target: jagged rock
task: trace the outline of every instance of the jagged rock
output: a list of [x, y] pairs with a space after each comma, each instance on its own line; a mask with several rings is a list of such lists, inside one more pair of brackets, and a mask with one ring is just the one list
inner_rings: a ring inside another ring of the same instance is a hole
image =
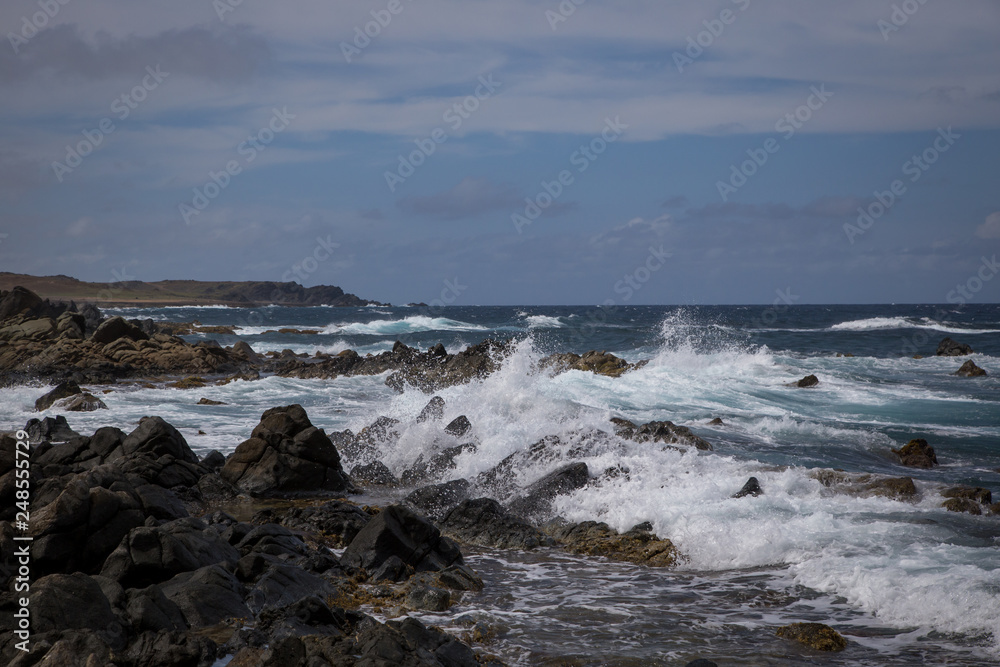
[[984, 488], [979, 487], [957, 486], [942, 491], [941, 495], [946, 498], [959, 498], [971, 500], [986, 505], [992, 504], [992, 495], [990, 491]]
[[546, 475], [525, 488], [523, 495], [508, 504], [508, 509], [513, 513], [521, 516], [530, 517], [539, 516], [548, 512], [551, 506], [551, 501], [557, 496], [569, 493], [586, 485], [589, 481], [589, 471], [586, 463], [578, 462], [566, 465]]
[[454, 542], [440, 535], [440, 531], [428, 521], [398, 504], [386, 508], [367, 523], [345, 550], [341, 560], [347, 566], [364, 568], [377, 581], [387, 579], [400, 580], [408, 570], [419, 572], [442, 570], [450, 566], [463, 564], [462, 554]]
[[967, 498], [950, 498], [940, 505], [951, 512], [974, 514], [972, 515], [982, 515], [982, 506], [977, 502]]
[[178, 460], [190, 463], [197, 463], [198, 459], [181, 434], [171, 425], [159, 417], [145, 417], [140, 419], [139, 426], [128, 435], [122, 445], [123, 453], [127, 456], [134, 456], [141, 453], [147, 453], [156, 457], [169, 456]]
[[255, 514], [251, 521], [256, 524], [275, 521], [292, 529], [312, 532], [322, 539], [331, 541], [335, 547], [348, 546], [371, 519], [371, 515], [356, 505], [344, 501], [332, 500], [319, 505], [311, 505], [304, 507], [293, 507], [279, 514], [273, 510], [264, 510]]
[[800, 388], [806, 388], [813, 387], [819, 384], [818, 376], [812, 375], [808, 375], [797, 382], [794, 385]]
[[83, 393], [82, 390], [76, 382], [68, 381], [59, 384], [54, 388], [35, 401], [35, 410], [40, 412], [45, 410], [52, 406], [56, 401]]
[[448, 482], [426, 486], [413, 491], [404, 499], [405, 503], [424, 515], [436, 520], [443, 518], [450, 510], [469, 497], [471, 485], [466, 479], [457, 479]]
[[694, 434], [688, 427], [678, 426], [669, 421], [655, 421], [636, 426], [633, 422], [623, 419], [615, 418], [611, 420], [615, 427], [616, 434], [621, 437], [639, 442], [661, 442], [667, 444], [677, 444], [691, 446], [704, 451], [712, 451], [712, 445], [707, 441]]
[[439, 421], [444, 417], [445, 403], [444, 399], [439, 396], [434, 396], [423, 409], [416, 419], [416, 423], [422, 423], [426, 421]]
[[217, 470], [225, 465], [226, 457], [216, 450], [212, 450], [205, 455], [201, 460], [201, 464], [206, 467], [213, 470]]
[[445, 428], [445, 432], [456, 437], [461, 437], [467, 434], [471, 430], [472, 426], [466, 415], [461, 415], [449, 423]]
[[[42, 577], [32, 583], [31, 590], [32, 629], [37, 633], [70, 629], [88, 629], [98, 631], [109, 631], [117, 622], [111, 607], [100, 586], [94, 579], [82, 573], [77, 572], [72, 574], [53, 574]], [[117, 634], [121, 635], [122, 630], [119, 626]]]
[[837, 492], [862, 497], [883, 497], [900, 501], [910, 501], [916, 499], [919, 493], [912, 478], [908, 477], [893, 478], [883, 477], [867, 474], [856, 475], [833, 470], [817, 470], [812, 472], [811, 476], [827, 487]]
[[32, 419], [27, 422], [24, 429], [29, 434], [29, 442], [34, 445], [44, 442], [66, 442], [74, 438], [80, 438], [80, 434], [71, 429], [65, 417], [60, 415], [53, 418], [48, 416], [41, 420]]
[[926, 468], [930, 468], [938, 464], [934, 449], [923, 439], [913, 439], [909, 443], [899, 450], [895, 449], [890, 450], [899, 457], [902, 465], [911, 467]]
[[187, 630], [188, 626], [179, 607], [164, 595], [162, 590], [159, 586], [154, 585], [141, 589], [130, 589], [127, 593], [127, 602], [125, 606], [125, 613], [136, 632], [156, 631], [181, 632]]
[[265, 411], [249, 439], [240, 444], [221, 470], [221, 477], [243, 491], [259, 494], [316, 491], [347, 491], [353, 489], [341, 466], [339, 454], [328, 436], [310, 423], [304, 409], [297, 404]]
[[357, 482], [370, 485], [391, 486], [397, 485], [399, 481], [387, 466], [380, 461], [374, 461], [368, 464], [355, 466], [350, 472], [350, 477]]
[[936, 351], [936, 356], [965, 356], [973, 353], [973, 349], [969, 345], [956, 342], [949, 337], [945, 337], [939, 344]]
[[967, 360], [954, 375], [962, 377], [985, 377], [989, 375], [985, 370], [977, 366], [972, 360]]
[[149, 336], [138, 327], [130, 323], [120, 316], [116, 316], [105, 320], [96, 330], [92, 335], [90, 340], [94, 343], [105, 345], [123, 338], [127, 338], [133, 341], [148, 340]]
[[58, 408], [71, 412], [86, 412], [95, 411], [101, 409], [108, 409], [108, 406], [100, 399], [86, 392], [62, 400], [57, 403]]
[[712, 420], [708, 422], [708, 425], [715, 426], [723, 426], [725, 425], [724, 421], [720, 418], [717, 417], [712, 419]]
[[453, 509], [441, 520], [440, 525], [444, 534], [466, 544], [503, 549], [531, 549], [539, 546], [552, 544], [552, 540], [532, 525], [508, 512], [496, 501], [489, 497], [464, 501]]
[[555, 354], [540, 360], [540, 368], [551, 368], [557, 373], [573, 370], [587, 371], [610, 377], [619, 377], [629, 371], [643, 367], [648, 362], [641, 362], [633, 364], [605, 351], [598, 352], [592, 350], [581, 356], [573, 353]]
[[574, 553], [606, 557], [610, 559], [658, 567], [669, 567], [675, 565], [679, 556], [677, 549], [670, 540], [659, 538], [651, 532], [651, 527], [647, 524], [639, 525], [622, 534], [615, 531], [606, 524], [589, 521], [576, 524], [547, 526], [546, 532], [554, 538], [566, 549]]
[[818, 623], [794, 623], [777, 629], [777, 636], [797, 641], [816, 650], [825, 651], [843, 651], [847, 646], [847, 641], [839, 633], [829, 626]]
[[216, 645], [211, 639], [191, 633], [178, 633], [162, 630], [158, 632], [144, 632], [133, 642], [124, 653], [125, 664], [137, 667], [159, 667], [163, 666], [178, 667], [208, 666], [214, 663], [216, 656]]
[[764, 493], [756, 477], [750, 477], [741, 489], [732, 496], [734, 498], [742, 498], [748, 496], [756, 497], [762, 495]]
[[231, 355], [234, 358], [238, 360], [257, 364], [261, 363], [262, 359], [252, 348], [246, 341], [239, 341], [232, 346]]

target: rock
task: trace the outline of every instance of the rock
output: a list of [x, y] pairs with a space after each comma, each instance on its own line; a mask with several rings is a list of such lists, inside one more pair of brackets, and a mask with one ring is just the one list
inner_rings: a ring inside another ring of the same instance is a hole
[[447, 513], [440, 523], [443, 533], [466, 544], [503, 549], [531, 549], [543, 545], [551, 545], [553, 541], [532, 525], [508, 512], [496, 501], [489, 497], [464, 501]]
[[178, 607], [189, 625], [193, 627], [201, 627], [214, 625], [228, 619], [249, 619], [252, 615], [250, 610], [243, 602], [244, 589], [237, 579], [218, 564], [202, 567], [192, 572], [185, 572], [175, 576], [160, 586], [164, 596]]
[[747, 496], [758, 497], [764, 493], [756, 477], [750, 477], [741, 489], [732, 496], [732, 498], [742, 498]]
[[[97, 581], [81, 572], [71, 574], [51, 574], [31, 583], [31, 597], [32, 629], [37, 633], [70, 629], [88, 629], [98, 631], [106, 631], [118, 624], [109, 602]], [[116, 634], [121, 634], [120, 626]]]
[[982, 506], [977, 502], [967, 498], [951, 498], [944, 502], [941, 506], [951, 512], [966, 513], [976, 515], [982, 515]]
[[173, 382], [169, 385], [171, 388], [182, 389], [202, 388], [206, 386], [206, 382], [203, 378], [195, 376], [190, 376]]
[[646, 362], [641, 362], [634, 364], [628, 362], [607, 352], [590, 351], [581, 356], [573, 353], [555, 354], [540, 360], [540, 368], [552, 368], [557, 374], [570, 370], [588, 371], [609, 377], [619, 377], [628, 371], [635, 370], [644, 366]]
[[130, 458], [139, 454], [146, 453], [157, 458], [168, 456], [177, 460], [189, 463], [198, 463], [198, 458], [190, 448], [181, 434], [171, 425], [159, 417], [144, 417], [139, 421], [139, 426], [128, 435], [122, 445], [123, 453]]
[[979, 487], [957, 486], [942, 491], [941, 495], [946, 498], [961, 498], [971, 500], [986, 505], [992, 504], [992, 495], [990, 491], [984, 488]]
[[833, 470], [815, 470], [809, 474], [825, 486], [839, 493], [843, 493], [859, 497], [883, 497], [900, 501], [910, 501], [917, 499], [918, 491], [911, 477], [892, 478], [876, 476], [869, 474], [850, 474]]
[[101, 409], [108, 409], [108, 406], [100, 399], [89, 393], [83, 393], [64, 399], [58, 402], [57, 407], [64, 410], [72, 412], [84, 412], [95, 411]]
[[151, 631], [156, 632], [162, 631], [181, 632], [187, 630], [188, 626], [179, 607], [165, 596], [159, 586], [153, 585], [142, 589], [130, 589], [125, 607], [125, 613], [135, 630], [139, 632]]
[[30, 318], [50, 318], [59, 317], [68, 307], [65, 303], [51, 304], [48, 300], [44, 300], [31, 290], [21, 286], [14, 286], [9, 292], [0, 292], [0, 322], [16, 316], [22, 316]]
[[723, 426], [725, 425], [724, 421], [720, 418], [717, 417], [708, 422], [708, 425], [717, 426]]
[[235, 359], [252, 363], [257, 364], [261, 363], [262, 359], [252, 348], [249, 344], [244, 341], [239, 341], [232, 346], [231, 356]]
[[432, 586], [410, 584], [408, 588], [404, 600], [404, 604], [408, 609], [438, 612], [447, 610], [452, 605], [452, 596], [448, 590]]
[[843, 651], [847, 646], [847, 641], [839, 633], [829, 626], [818, 623], [794, 623], [777, 629], [777, 636], [797, 641], [816, 650], [825, 651]]
[[56, 401], [69, 397], [83, 393], [82, 390], [76, 382], [68, 381], [59, 384], [54, 388], [35, 401], [35, 410], [40, 412], [45, 410], [52, 406]]
[[675, 565], [679, 557], [679, 552], [670, 540], [659, 538], [647, 528], [648, 524], [634, 527], [624, 534], [617, 533], [606, 524], [590, 521], [582, 523], [547, 527], [546, 531], [567, 550], [573, 553], [605, 557], [615, 560], [657, 567], [669, 567]]
[[191, 633], [180, 634], [163, 630], [158, 632], [144, 632], [133, 641], [124, 653], [124, 664], [137, 667], [188, 667], [213, 665], [216, 657], [216, 645], [211, 639]]
[[462, 554], [453, 541], [440, 535], [440, 531], [429, 522], [402, 506], [394, 505], [386, 508], [368, 522], [348, 546], [341, 559], [343, 565], [364, 568], [375, 581], [387, 579], [400, 580], [408, 567], [417, 572], [442, 570], [450, 566], [463, 564]]
[[795, 385], [800, 388], [806, 388], [813, 387], [819, 384], [818, 378], [814, 375], [808, 375], [797, 382]]
[[227, 403], [206, 398], [202, 397], [197, 403], [197, 405], [217, 406], [222, 405], [227, 405]]
[[128, 322], [120, 316], [116, 316], [105, 320], [94, 332], [91, 336], [90, 341], [103, 345], [109, 344], [122, 338], [127, 338], [133, 341], [148, 340], [149, 336], [138, 327]]
[[629, 420], [615, 418], [611, 420], [615, 427], [616, 434], [620, 437], [638, 442], [661, 442], [667, 444], [677, 444], [691, 446], [704, 451], [712, 451], [712, 445], [707, 441], [694, 434], [689, 428], [677, 425], [669, 421], [655, 421], [637, 426]]
[[687, 663], [684, 667], [718, 667], [717, 663], [710, 660], [704, 659], [699, 658], [694, 660]]
[[565, 465], [558, 469], [549, 473], [526, 487], [522, 496], [509, 503], [508, 508], [512, 513], [526, 517], [541, 516], [550, 510], [552, 500], [557, 496], [566, 494], [583, 487], [589, 482], [589, 471], [587, 465], [582, 462], [578, 462]]
[[449, 511], [463, 501], [469, 498], [471, 485], [466, 479], [458, 479], [447, 482], [427, 486], [414, 490], [402, 501], [424, 515], [436, 520], [443, 518]]
[[444, 415], [445, 403], [444, 399], [439, 396], [434, 396], [423, 409], [416, 419], [416, 423], [422, 423], [426, 421], [440, 421]]
[[29, 434], [29, 442], [34, 445], [44, 442], [64, 442], [81, 437], [79, 433], [72, 430], [64, 416], [59, 415], [53, 418], [48, 416], [41, 420], [32, 419], [27, 422], [24, 429]]
[[985, 377], [989, 375], [985, 370], [977, 366], [972, 360], [968, 360], [961, 366], [959, 370], [954, 373], [954, 375], [962, 377]]
[[467, 434], [471, 430], [472, 426], [466, 415], [461, 415], [448, 424], [445, 428], [445, 432], [456, 437], [461, 437]]
[[956, 342], [949, 337], [945, 337], [939, 344], [936, 351], [936, 356], [965, 356], [973, 353], [973, 349], [969, 345]]
[[221, 468], [225, 465], [226, 457], [216, 450], [212, 450], [203, 457], [201, 461], [201, 464], [206, 467], [213, 470], [217, 470]]
[[254, 524], [275, 521], [294, 530], [301, 530], [313, 533], [319, 538], [332, 543], [331, 546], [337, 547], [348, 546], [373, 517], [359, 507], [346, 501], [332, 500], [319, 505], [311, 505], [303, 507], [293, 507], [278, 515], [272, 510], [264, 510], [256, 514], [251, 520]]
[[323, 430], [313, 427], [301, 405], [291, 405], [265, 411], [250, 438], [239, 445], [221, 470], [222, 478], [244, 491], [257, 494], [327, 491], [347, 491], [353, 488], [341, 466], [339, 453]]
[[371, 485], [392, 486], [398, 485], [399, 481], [387, 466], [380, 461], [374, 461], [368, 464], [355, 466], [350, 472], [350, 477], [354, 480], [363, 484]]
[[247, 606], [255, 613], [270, 608], [283, 608], [311, 596], [319, 596], [325, 599], [336, 595], [337, 589], [324, 579], [306, 571], [300, 567], [277, 563], [272, 565], [259, 577], [251, 588], [246, 598]]
[[934, 449], [923, 439], [913, 439], [909, 443], [899, 450], [894, 449], [890, 450], [899, 457], [902, 465], [911, 467], [924, 468], [930, 468], [938, 464]]

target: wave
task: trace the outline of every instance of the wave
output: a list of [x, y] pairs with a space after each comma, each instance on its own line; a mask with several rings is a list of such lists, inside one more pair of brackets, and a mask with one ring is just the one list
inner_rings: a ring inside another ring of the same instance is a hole
[[331, 324], [323, 328], [323, 333], [379, 335], [393, 335], [437, 331], [488, 331], [487, 327], [445, 318], [433, 318], [425, 316], [410, 316], [403, 319], [395, 320], [378, 320], [365, 323]]
[[525, 317], [529, 329], [540, 328], [565, 328], [566, 325], [560, 320], [562, 318], [543, 315], [529, 315]]
[[916, 321], [902, 317], [877, 317], [847, 321], [829, 327], [824, 331], [864, 331], [902, 329], [926, 329], [966, 335], [973, 335], [993, 333], [1000, 333], [1000, 330], [992, 329], [974, 329], [951, 326], [926, 318]]

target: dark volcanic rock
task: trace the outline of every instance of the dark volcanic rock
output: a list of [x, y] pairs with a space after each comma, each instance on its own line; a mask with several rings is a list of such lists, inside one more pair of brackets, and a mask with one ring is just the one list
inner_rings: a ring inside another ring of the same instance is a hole
[[471, 485], [466, 479], [457, 479], [451, 481], [427, 486], [414, 490], [404, 499], [405, 503], [424, 515], [436, 520], [443, 518], [451, 509], [470, 497]]
[[954, 374], [961, 377], [985, 377], [989, 374], [985, 370], [977, 366], [972, 360], [967, 360]]
[[534, 526], [508, 512], [496, 501], [490, 498], [480, 498], [463, 502], [449, 512], [440, 523], [442, 531], [447, 535], [467, 544], [504, 549], [531, 549], [541, 545], [552, 545], [552, 540], [542, 533]]
[[472, 426], [466, 415], [461, 415], [449, 423], [445, 428], [445, 432], [456, 437], [461, 437], [467, 434], [471, 430]]
[[353, 480], [362, 484], [371, 485], [392, 486], [397, 485], [399, 481], [387, 466], [380, 461], [374, 461], [368, 464], [358, 465], [351, 469], [350, 476]]
[[35, 401], [35, 409], [40, 412], [49, 408], [57, 401], [65, 398], [83, 393], [82, 390], [76, 382], [68, 381], [58, 385], [53, 389]]
[[180, 461], [191, 463], [198, 463], [198, 458], [190, 448], [181, 434], [171, 425], [159, 417], [144, 417], [139, 421], [139, 426], [128, 435], [122, 445], [123, 453], [127, 456], [134, 456], [141, 453], [147, 453], [156, 457], [168, 456]]
[[339, 453], [323, 430], [313, 427], [301, 405], [292, 405], [265, 411], [249, 439], [240, 444], [221, 470], [221, 477], [244, 491], [259, 494], [317, 491], [347, 491], [353, 489], [341, 466]]
[[220, 565], [208, 565], [191, 572], [185, 572], [175, 576], [160, 586], [164, 596], [178, 607], [189, 625], [195, 627], [212, 626], [226, 619], [246, 619], [252, 616], [250, 609], [243, 602], [244, 590], [240, 582]]
[[71, 412], [84, 412], [95, 411], [101, 409], [108, 409], [108, 406], [100, 399], [89, 393], [82, 393], [62, 400], [56, 405], [61, 409]]
[[837, 632], [832, 628], [826, 625], [818, 623], [794, 623], [777, 629], [777, 636], [797, 641], [816, 650], [825, 651], [843, 651], [847, 646], [847, 641]]
[[402, 506], [395, 505], [386, 508], [369, 522], [348, 546], [341, 559], [345, 565], [364, 568], [376, 581], [386, 579], [401, 580], [407, 571], [439, 571], [453, 565], [463, 565], [462, 555], [455, 542], [441, 536], [439, 530], [429, 522]]
[[79, 433], [72, 430], [64, 416], [60, 415], [53, 417], [46, 417], [42, 420], [32, 419], [27, 422], [24, 430], [28, 433], [30, 443], [36, 445], [43, 442], [66, 442], [72, 439], [81, 437]]
[[732, 496], [734, 498], [742, 498], [748, 496], [756, 497], [761, 495], [764, 493], [756, 477], [750, 477], [741, 489]]
[[691, 446], [704, 451], [712, 451], [711, 443], [695, 435], [688, 427], [678, 426], [669, 421], [655, 421], [637, 426], [633, 423], [624, 419], [616, 418], [611, 420], [615, 427], [615, 431], [620, 437], [638, 442], [661, 442], [667, 444], [677, 444]]
[[969, 345], [956, 342], [949, 337], [945, 337], [939, 344], [936, 351], [936, 356], [965, 356], [973, 353], [973, 349]]
[[334, 547], [347, 546], [373, 517], [360, 507], [345, 501], [332, 500], [319, 505], [311, 505], [304, 507], [294, 507], [280, 513], [268, 509], [257, 513], [251, 520], [254, 524], [275, 521], [292, 529], [307, 531], [332, 542]]
[[803, 388], [807, 388], [815, 386], [819, 384], [818, 378], [814, 375], [808, 375], [795, 383], [797, 387]]
[[423, 409], [416, 419], [416, 423], [422, 423], [426, 421], [438, 421], [442, 419], [444, 415], [445, 403], [444, 399], [439, 396], [434, 396]]
[[911, 467], [926, 468], [930, 468], [938, 464], [934, 449], [923, 439], [913, 439], [909, 443], [899, 450], [892, 449], [892, 452], [899, 456], [902, 465]]
[[73, 574], [54, 574], [43, 577], [31, 584], [31, 596], [32, 627], [35, 632], [46, 632], [54, 630], [79, 629], [106, 630], [117, 623], [109, 602], [96, 580], [82, 573], [77, 572]]
[[557, 496], [569, 493], [586, 485], [589, 480], [589, 471], [586, 463], [578, 462], [566, 465], [546, 475], [525, 488], [523, 495], [508, 504], [508, 509], [513, 513], [521, 516], [530, 517], [540, 516], [548, 512], [551, 506], [551, 501]]

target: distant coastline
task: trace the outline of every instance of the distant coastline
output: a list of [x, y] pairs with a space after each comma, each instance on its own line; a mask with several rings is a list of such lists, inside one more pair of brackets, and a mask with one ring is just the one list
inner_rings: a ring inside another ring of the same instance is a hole
[[157, 282], [123, 281], [108, 283], [97, 283], [82, 281], [65, 275], [45, 276], [0, 272], [0, 291], [10, 290], [17, 285], [25, 287], [42, 297], [55, 301], [71, 301], [94, 304], [101, 307], [148, 307], [213, 305], [235, 307], [255, 307], [267, 305], [357, 307], [384, 304], [344, 292], [340, 287], [323, 285], [306, 288], [295, 282], [166, 280]]

